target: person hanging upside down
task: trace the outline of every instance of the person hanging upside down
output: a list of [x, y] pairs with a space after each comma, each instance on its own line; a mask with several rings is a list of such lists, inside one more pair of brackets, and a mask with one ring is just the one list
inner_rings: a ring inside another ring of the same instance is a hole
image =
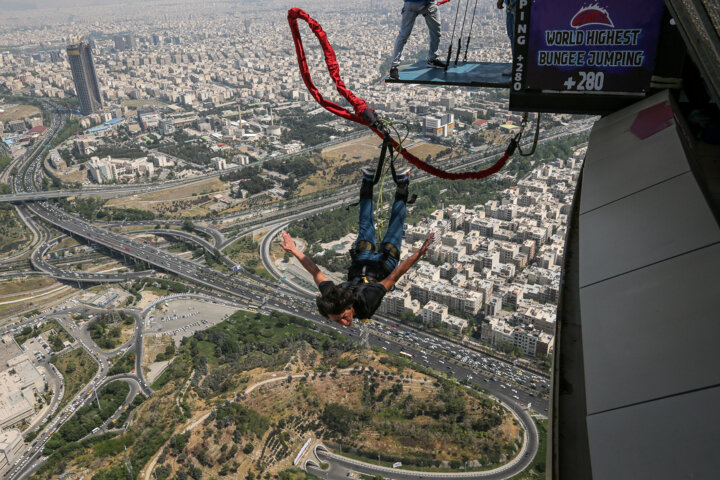
[[434, 68], [445, 68], [445, 63], [438, 59], [440, 52], [439, 48], [441, 33], [441, 24], [436, 0], [405, 0], [404, 5], [401, 12], [402, 16], [400, 30], [396, 40], [393, 54], [391, 62], [390, 78], [395, 79], [399, 78], [398, 68], [401, 62], [403, 49], [408, 39], [412, 32], [417, 16], [423, 15], [428, 28], [429, 36], [429, 50], [427, 60], [427, 66]]
[[368, 167], [361, 169], [364, 176], [360, 191], [360, 205], [358, 238], [351, 251], [351, 264], [348, 271], [348, 281], [335, 285], [328, 277], [324, 275], [313, 261], [296, 247], [293, 238], [283, 230], [280, 246], [299, 260], [302, 265], [312, 276], [321, 293], [315, 300], [320, 314], [343, 326], [350, 326], [354, 317], [363, 320], [370, 319], [379, 306], [384, 296], [407, 271], [425, 254], [434, 237], [434, 233], [429, 234], [420, 249], [403, 261], [399, 262], [409, 183], [409, 168], [397, 173], [397, 188], [387, 231], [378, 252], [376, 246], [373, 207], [373, 189], [374, 171]]

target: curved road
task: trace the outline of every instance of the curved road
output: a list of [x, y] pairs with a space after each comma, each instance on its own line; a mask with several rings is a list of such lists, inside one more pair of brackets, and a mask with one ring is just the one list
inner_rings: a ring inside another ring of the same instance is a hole
[[[523, 446], [517, 455], [508, 463], [502, 466], [491, 470], [471, 472], [424, 472], [384, 467], [338, 455], [323, 449], [322, 445], [317, 446], [315, 452], [317, 459], [330, 465], [330, 474], [334, 473], [333, 478], [341, 478], [346, 477], [345, 471], [353, 471], [372, 476], [380, 475], [394, 480], [443, 479], [484, 480], [505, 480], [523, 472], [533, 460], [537, 452], [539, 442], [538, 433], [534, 422], [524, 409], [519, 411], [510, 404], [503, 403], [521, 423], [525, 432]], [[325, 471], [315, 468], [321, 479]]]
[[42, 243], [34, 250], [30, 258], [31, 263], [33, 267], [42, 272], [59, 280], [83, 283], [108, 283], [123, 282], [129, 280], [143, 278], [155, 272], [150, 270], [140, 272], [108, 273], [70, 272], [59, 268], [45, 260], [45, 256], [48, 250], [57, 244], [57, 239], [53, 241]]
[[0, 263], [7, 263], [20, 258], [25, 255], [34, 248], [37, 244], [43, 240], [44, 236], [40, 230], [30, 218], [30, 215], [25, 206], [19, 205], [16, 210], [23, 223], [30, 229], [33, 235], [33, 239], [30, 244], [20, 251], [10, 256], [4, 257], [0, 259]]

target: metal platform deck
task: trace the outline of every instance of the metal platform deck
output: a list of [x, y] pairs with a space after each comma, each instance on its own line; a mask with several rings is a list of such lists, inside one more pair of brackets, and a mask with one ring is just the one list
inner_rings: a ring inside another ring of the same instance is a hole
[[502, 75], [502, 71], [511, 69], [511, 63], [477, 62], [461, 62], [455, 67], [453, 61], [446, 73], [443, 69], [426, 67], [426, 61], [420, 61], [399, 71], [399, 79], [395, 80], [388, 77], [384, 80], [389, 83], [425, 84], [429, 85], [510, 88], [510, 75]]

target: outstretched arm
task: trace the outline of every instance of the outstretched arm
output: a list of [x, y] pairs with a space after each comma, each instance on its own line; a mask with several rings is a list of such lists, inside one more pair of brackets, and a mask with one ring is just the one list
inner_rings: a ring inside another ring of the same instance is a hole
[[434, 233], [430, 233], [427, 237], [421, 248], [417, 250], [414, 254], [401, 262], [390, 275], [380, 282], [388, 292], [402, 276], [423, 256], [427, 253], [427, 250], [434, 236]]
[[312, 275], [317, 286], [322, 282], [331, 280], [322, 273], [317, 265], [307, 256], [297, 248], [293, 239], [287, 232], [283, 231], [282, 234], [282, 240], [280, 243], [281, 248], [295, 256], [306, 270]]

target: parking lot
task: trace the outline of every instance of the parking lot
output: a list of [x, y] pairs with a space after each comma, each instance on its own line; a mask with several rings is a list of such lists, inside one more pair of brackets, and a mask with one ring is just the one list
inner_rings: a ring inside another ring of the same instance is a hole
[[225, 318], [235, 312], [235, 308], [209, 302], [187, 299], [177, 299], [159, 304], [150, 313], [146, 319], [146, 334], [167, 334], [172, 336], [177, 346], [183, 338], [190, 336], [196, 331], [205, 329], [220, 322]]

